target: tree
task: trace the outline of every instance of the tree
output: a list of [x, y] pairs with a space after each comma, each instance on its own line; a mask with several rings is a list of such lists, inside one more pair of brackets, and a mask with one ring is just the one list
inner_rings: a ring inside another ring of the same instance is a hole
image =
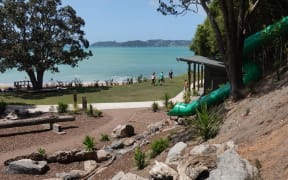
[[226, 67], [227, 74], [230, 81], [231, 87], [231, 94], [234, 99], [238, 99], [242, 97], [241, 91], [244, 86], [242, 80], [242, 70], [243, 60], [242, 55], [244, 39], [244, 30], [245, 21], [248, 15], [258, 6], [259, 0], [219, 0], [217, 1], [219, 5], [222, 15], [223, 15], [225, 36], [224, 37], [215, 18], [215, 15], [210, 11], [209, 7], [210, 0], [169, 0], [169, 2], [165, 2], [165, 0], [159, 0], [159, 6], [158, 10], [164, 14], [164, 15], [171, 14], [175, 15], [184, 13], [191, 10], [191, 5], [195, 7], [194, 11], [198, 12], [197, 11], [200, 5], [204, 9], [215, 34], [215, 37], [219, 51], [225, 63]]
[[89, 51], [85, 51], [84, 48], [88, 48], [89, 44], [88, 40], [84, 38], [85, 32], [81, 29], [85, 24], [84, 20], [81, 17], [77, 16], [76, 11], [70, 6], [61, 7], [61, 0], [4, 0], [0, 2], [0, 71], [4, 72], [8, 69], [13, 68], [17, 68], [18, 71], [23, 71], [27, 73], [34, 89], [42, 89], [44, 71], [59, 72], [58, 65], [62, 64], [69, 65], [73, 67], [77, 66], [78, 62], [93, 54]]

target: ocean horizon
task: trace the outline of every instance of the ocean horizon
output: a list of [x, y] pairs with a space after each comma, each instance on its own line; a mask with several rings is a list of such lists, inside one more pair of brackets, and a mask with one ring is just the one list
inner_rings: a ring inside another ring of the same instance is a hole
[[[73, 68], [67, 65], [59, 65], [59, 73], [51, 73], [47, 70], [44, 75], [44, 83], [51, 83], [59, 81], [64, 82], [71, 82], [76, 78], [83, 82], [105, 81], [107, 80], [120, 81], [124, 81], [128, 78], [136, 78], [141, 75], [146, 78], [150, 79], [152, 73], [155, 72], [158, 76], [162, 71], [167, 78], [169, 70], [173, 70], [174, 75], [179, 75], [187, 72], [187, 64], [182, 62], [177, 62], [176, 57], [190, 57], [195, 54], [186, 47], [93, 47], [88, 49], [92, 51], [93, 56], [78, 63], [78, 67]], [[30, 80], [25, 72], [20, 72], [15, 69], [12, 69], [0, 74], [0, 84], [8, 84], [12, 85], [14, 81]]]

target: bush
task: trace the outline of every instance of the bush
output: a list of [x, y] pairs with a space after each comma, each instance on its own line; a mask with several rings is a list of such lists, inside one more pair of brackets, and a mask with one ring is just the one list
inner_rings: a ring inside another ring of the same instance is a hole
[[60, 113], [66, 113], [68, 109], [68, 104], [61, 102], [59, 102], [57, 108], [57, 112]]
[[86, 135], [84, 140], [83, 143], [85, 147], [85, 150], [88, 151], [93, 151], [95, 146], [94, 138], [87, 135]]
[[38, 147], [38, 153], [43, 156], [46, 156], [46, 150], [45, 149], [40, 147], [39, 149]]
[[93, 109], [93, 107], [90, 103], [89, 108], [86, 113], [90, 116], [97, 117], [101, 117], [102, 113], [103, 112], [97, 109]]
[[168, 108], [167, 106], [168, 111], [174, 108], [175, 104], [174, 105], [173, 101], [169, 101], [168, 104]]
[[165, 138], [160, 138], [160, 139], [152, 141], [151, 146], [150, 146], [152, 151], [150, 155], [152, 157], [154, 157], [158, 155], [162, 152], [167, 148], [168, 148], [169, 144], [169, 140]]
[[7, 107], [7, 103], [2, 100], [0, 102], [0, 115], [5, 113]]
[[101, 138], [100, 141], [110, 141], [110, 139], [109, 135], [105, 134], [101, 134]]
[[152, 105], [152, 109], [154, 113], [155, 112], [158, 111], [159, 107], [157, 102], [154, 101]]
[[169, 101], [170, 97], [168, 93], [165, 93], [163, 99], [164, 97], [164, 105], [167, 111], [169, 110]]
[[196, 129], [198, 131], [198, 135], [204, 139], [205, 141], [216, 136], [220, 127], [222, 120], [218, 114], [214, 111], [208, 111], [207, 106], [206, 104], [202, 104], [199, 110], [197, 110], [196, 119], [197, 120], [193, 121], [193, 125]]
[[145, 153], [141, 151], [139, 146], [137, 147], [136, 148], [134, 152], [134, 160], [136, 165], [139, 170], [144, 169], [147, 164], [146, 165], [145, 157]]
[[184, 103], [190, 103], [191, 99], [191, 92], [189, 91], [185, 91], [183, 97]]

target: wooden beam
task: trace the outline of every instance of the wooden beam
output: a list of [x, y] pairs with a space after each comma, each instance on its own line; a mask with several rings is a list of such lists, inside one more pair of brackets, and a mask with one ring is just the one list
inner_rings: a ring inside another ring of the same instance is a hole
[[197, 67], [197, 89], [199, 92], [200, 86], [200, 65], [198, 62]]
[[196, 87], [195, 88], [196, 84], [195, 85], [196, 77], [196, 63], [193, 63], [193, 89], [195, 92], [195, 89]]
[[14, 120], [8, 120], [1, 122], [0, 123], [0, 129], [5, 128], [11, 128], [16, 127], [27, 126], [43, 124], [54, 123], [59, 122], [74, 121], [75, 119], [75, 117], [73, 116], [46, 116], [44, 117], [39, 117], [26, 119]]
[[191, 84], [191, 63], [187, 63], [188, 65], [188, 91], [191, 92], [191, 88], [190, 90]]

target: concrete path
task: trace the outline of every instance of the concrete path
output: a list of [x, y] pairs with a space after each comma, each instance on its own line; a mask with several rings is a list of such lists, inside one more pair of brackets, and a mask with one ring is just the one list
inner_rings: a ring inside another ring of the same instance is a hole
[[[95, 108], [96, 108], [100, 110], [111, 109], [118, 109], [137, 108], [142, 108], [151, 107], [154, 101], [146, 101], [142, 102], [126, 102], [106, 103], [91, 103], [94, 109]], [[8, 112], [12, 111], [16, 109], [20, 111], [24, 111], [35, 112], [39, 111], [46, 112], [56, 112], [57, 110], [57, 105], [9, 105], [7, 108]], [[169, 99], [175, 103], [182, 102], [183, 102], [183, 98], [184, 90], [179, 93], [173, 98]], [[156, 101], [160, 107], [164, 107], [164, 101]], [[193, 100], [197, 99], [200, 96], [193, 96], [192, 99]], [[204, 88], [200, 88], [200, 94], [202, 94]], [[69, 109], [73, 109], [73, 105], [69, 104]], [[78, 107], [82, 107], [82, 104], [78, 104]], [[192, 89], [192, 84], [191, 87]]]

